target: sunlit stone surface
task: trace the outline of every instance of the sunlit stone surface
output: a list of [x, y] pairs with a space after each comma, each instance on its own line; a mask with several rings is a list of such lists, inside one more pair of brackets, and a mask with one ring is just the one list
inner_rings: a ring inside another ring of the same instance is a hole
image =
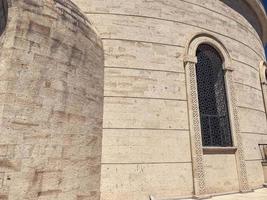
[[[267, 18], [260, 1], [240, 0], [79, 0], [0, 0], [9, 4], [8, 9], [0, 11], [2, 33], [0, 42], [0, 200], [149, 200], [150, 194], [157, 199], [171, 199], [232, 192], [247, 191], [262, 187], [265, 180], [261, 154], [258, 144], [267, 144], [266, 104], [267, 88], [260, 78], [260, 63], [266, 60], [263, 46], [267, 40]], [[195, 83], [189, 71], [196, 62], [195, 52], [191, 53], [192, 45], [199, 38], [214, 46], [223, 56], [230, 116], [234, 142], [233, 148], [203, 149], [195, 137], [197, 124], [191, 104], [196, 100], [190, 92]], [[236, 200], [244, 198], [258, 200], [267, 199], [266, 190], [260, 190], [253, 193], [232, 196]], [[216, 200], [226, 200], [232, 197], [215, 197]]]

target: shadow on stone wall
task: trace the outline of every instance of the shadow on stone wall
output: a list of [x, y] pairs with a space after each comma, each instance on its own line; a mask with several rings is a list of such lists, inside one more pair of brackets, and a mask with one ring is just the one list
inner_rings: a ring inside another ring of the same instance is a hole
[[13, 0], [9, 6], [9, 16], [7, 26], [0, 39], [0, 121], [0, 199], [19, 200], [26, 199], [30, 200], [37, 199], [80, 200], [99, 200], [102, 128], [103, 92], [103, 50], [101, 42], [90, 23], [70, 0], [27, 0], [21, 1]]
[[257, 15], [247, 3], [242, 0], [220, 0], [228, 6], [232, 8], [236, 11], [248, 21], [251, 25], [257, 32], [262, 39], [263, 32], [261, 26], [261, 25], [258, 18], [257, 19]]

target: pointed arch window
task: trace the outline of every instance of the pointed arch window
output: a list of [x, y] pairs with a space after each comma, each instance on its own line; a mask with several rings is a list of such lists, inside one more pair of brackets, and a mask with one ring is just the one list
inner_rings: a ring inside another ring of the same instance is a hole
[[198, 46], [196, 54], [197, 58], [196, 70], [199, 108], [201, 126], [202, 138], [202, 142], [203, 146], [210, 146], [223, 147], [232, 146], [232, 140], [231, 131], [228, 108], [227, 98], [225, 84], [225, 80], [223, 66], [223, 60], [217, 50], [211, 46], [207, 44], [202, 44]]

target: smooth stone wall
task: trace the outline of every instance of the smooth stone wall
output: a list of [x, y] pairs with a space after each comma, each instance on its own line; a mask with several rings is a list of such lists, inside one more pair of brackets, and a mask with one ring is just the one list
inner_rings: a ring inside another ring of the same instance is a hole
[[[247, 20], [253, 11], [248, 9], [248, 5], [239, 2], [239, 12], [230, 7], [229, 1], [209, 0], [158, 0], [152, 1], [138, 0], [134, 1], [116, 0], [73, 0], [91, 20], [103, 42], [105, 54], [104, 119], [101, 183], [101, 200], [115, 200], [130, 199], [147, 200], [150, 194], [160, 198], [166, 198], [174, 196], [191, 196], [193, 192], [192, 164], [187, 154], [191, 151], [188, 144], [189, 132], [185, 73], [183, 60], [188, 42], [195, 35], [203, 32], [214, 36], [224, 44], [232, 60], [234, 82], [238, 107], [240, 127], [244, 141], [246, 159], [258, 159], [259, 155], [256, 149], [250, 152], [251, 147], [256, 147], [258, 142], [264, 142], [266, 138], [266, 120], [259, 78], [259, 64], [265, 57], [262, 42], [259, 35], [261, 27], [257, 19], [253, 17]], [[233, 155], [205, 157], [208, 176], [209, 193], [231, 191], [238, 191], [238, 182]], [[262, 169], [255, 173], [251, 170], [251, 165], [248, 160], [247, 168], [251, 188], [261, 186], [263, 182], [262, 177]], [[220, 170], [215, 179], [209, 178], [213, 176], [221, 166], [226, 166], [225, 171]], [[257, 136], [257, 140], [248, 140], [250, 133]], [[225, 177], [226, 172], [230, 171], [231, 176], [228, 183]], [[255, 160], [255, 165], [259, 165], [261, 160]], [[221, 189], [215, 187], [211, 185], [219, 185]], [[256, 22], [253, 26], [248, 22]], [[216, 165], [211, 164], [216, 161]]]

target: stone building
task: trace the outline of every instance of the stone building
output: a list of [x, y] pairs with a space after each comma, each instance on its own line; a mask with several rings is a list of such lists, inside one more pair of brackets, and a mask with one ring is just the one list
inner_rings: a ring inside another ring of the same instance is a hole
[[152, 196], [158, 199], [166, 199], [186, 197], [205, 197], [206, 195], [233, 192], [248, 192], [261, 187], [267, 180], [267, 168], [262, 160], [264, 155], [264, 147], [258, 144], [267, 144], [266, 110], [267, 106], [267, 65], [263, 47], [267, 41], [267, 18], [261, 1], [255, 0], [0, 0], [0, 193], [0, 200], [149, 200]]

